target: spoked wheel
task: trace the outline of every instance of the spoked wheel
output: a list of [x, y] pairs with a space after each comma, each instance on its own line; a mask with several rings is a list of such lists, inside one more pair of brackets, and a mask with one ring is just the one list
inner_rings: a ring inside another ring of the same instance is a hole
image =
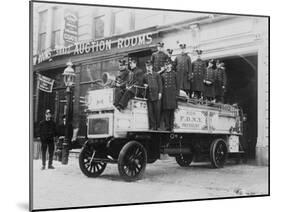
[[182, 155], [184, 154], [180, 154], [175, 157], [177, 163], [182, 167], [188, 167], [191, 163], [193, 159], [193, 155], [191, 154], [186, 154]]
[[226, 144], [223, 139], [217, 139], [212, 142], [210, 150], [210, 156], [211, 162], [214, 168], [219, 168], [223, 167], [227, 157], [227, 148]]
[[107, 164], [103, 162], [98, 162], [94, 161], [94, 158], [97, 153], [93, 146], [89, 146], [91, 145], [87, 145], [82, 148], [82, 149], [79, 156], [79, 164], [80, 168], [83, 173], [84, 174], [89, 177], [97, 177], [101, 175], [101, 174], [105, 169]]
[[139, 142], [135, 141], [131, 141], [124, 145], [124, 146], [121, 150], [118, 159], [118, 168], [120, 175], [121, 176], [122, 176], [124, 180], [129, 181], [134, 181], [140, 179], [144, 173], [146, 167], [147, 159], [147, 153], [144, 147]]

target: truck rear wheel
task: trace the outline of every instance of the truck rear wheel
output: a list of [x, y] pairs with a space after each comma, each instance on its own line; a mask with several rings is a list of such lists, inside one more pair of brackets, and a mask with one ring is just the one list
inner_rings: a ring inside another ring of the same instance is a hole
[[100, 176], [105, 169], [107, 164], [103, 162], [98, 162], [94, 161], [94, 156], [95, 158], [96, 151], [93, 147], [89, 145], [85, 145], [82, 149], [79, 156], [79, 166], [83, 174], [84, 174], [89, 177], [96, 177]]
[[182, 167], [188, 167], [191, 163], [193, 159], [193, 155], [191, 154], [186, 154], [182, 155], [184, 154], [180, 154], [175, 157], [177, 163]]
[[210, 159], [213, 167], [215, 168], [219, 168], [223, 167], [227, 157], [227, 147], [225, 141], [222, 139], [216, 139], [211, 143], [210, 154]]
[[134, 181], [140, 179], [143, 175], [146, 167], [147, 159], [147, 154], [146, 150], [143, 146], [143, 145], [136, 141], [131, 141], [126, 144], [123, 147], [120, 152], [118, 159], [118, 168], [120, 175], [126, 181]]

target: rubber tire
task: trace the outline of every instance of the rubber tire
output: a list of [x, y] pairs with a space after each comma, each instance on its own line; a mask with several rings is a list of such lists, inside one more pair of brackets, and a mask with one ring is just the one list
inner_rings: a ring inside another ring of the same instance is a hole
[[[216, 139], [211, 143], [210, 152], [210, 158], [213, 168], [222, 168], [224, 165], [227, 158], [228, 153], [227, 150], [227, 146], [224, 140], [225, 139], [218, 138], [220, 139]], [[219, 164], [215, 159], [215, 155], [216, 147], [220, 144], [222, 144], [224, 149], [223, 148], [224, 152], [223, 150], [224, 157], [223, 159]]]
[[[127, 143], [126, 143], [121, 150], [118, 157], [118, 170], [120, 175], [124, 180], [129, 182], [134, 181], [141, 179], [145, 171], [146, 166], [147, 162], [147, 152], [143, 145], [136, 141], [131, 141]], [[124, 166], [123, 166], [126, 159], [128, 153], [131, 149], [132, 148], [136, 146], [138, 146], [144, 154], [144, 163], [140, 171], [137, 175], [133, 176], [131, 176], [127, 175], [124, 169]]]
[[180, 154], [181, 155], [178, 155], [175, 157], [176, 161], [177, 162], [179, 166], [184, 167], [189, 167], [191, 163], [193, 160], [193, 154], [184, 155]]
[[101, 170], [100, 168], [97, 172], [93, 172], [95, 173], [89, 171], [85, 166], [85, 161], [84, 163], [85, 155], [88, 152], [86, 151], [91, 151], [91, 152], [93, 151], [89, 149], [90, 147], [89, 145], [85, 145], [82, 149], [79, 155], [79, 165], [80, 169], [84, 175], [88, 176], [86, 177], [90, 177], [94, 178], [100, 176], [102, 174], [106, 167], [107, 163], [99, 162], [93, 162], [96, 164], [100, 164], [101, 168]]

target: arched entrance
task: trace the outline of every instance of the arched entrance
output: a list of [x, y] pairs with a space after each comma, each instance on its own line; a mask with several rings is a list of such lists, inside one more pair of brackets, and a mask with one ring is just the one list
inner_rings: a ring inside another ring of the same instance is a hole
[[255, 149], [257, 141], [257, 118], [258, 114], [257, 107], [258, 102], [257, 89], [257, 66], [258, 58], [256, 54], [250, 55], [242, 55], [224, 58], [217, 58], [225, 63], [227, 79], [227, 86], [225, 96], [225, 101], [230, 104], [234, 103], [238, 103], [241, 107], [243, 111], [247, 116], [247, 120], [245, 124], [247, 131], [244, 136], [245, 136], [246, 145], [248, 150], [247, 154], [249, 158], [255, 158]]

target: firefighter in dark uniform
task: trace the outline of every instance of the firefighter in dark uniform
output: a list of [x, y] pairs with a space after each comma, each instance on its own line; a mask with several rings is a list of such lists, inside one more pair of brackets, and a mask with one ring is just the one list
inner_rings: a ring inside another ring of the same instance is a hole
[[192, 87], [193, 93], [195, 98], [199, 98], [198, 99], [202, 97], [202, 94], [204, 90], [204, 86], [203, 79], [205, 75], [206, 71], [206, 63], [201, 58], [202, 50], [196, 50], [197, 54], [197, 58], [192, 64]]
[[125, 92], [126, 90], [126, 84], [128, 83], [129, 79], [129, 75], [130, 71], [127, 68], [126, 60], [125, 59], [121, 59], [120, 61], [119, 59], [119, 72], [117, 78], [116, 77], [114, 88], [115, 86], [114, 104], [116, 106], [117, 106], [121, 98]]
[[164, 119], [165, 129], [169, 131], [172, 131], [174, 126], [174, 112], [177, 107], [177, 97], [179, 94], [179, 89], [176, 71], [172, 70], [172, 65], [170, 60], [167, 60], [165, 64], [165, 72], [161, 75], [162, 79], [163, 87], [162, 106]]
[[185, 91], [188, 97], [190, 97], [191, 93], [191, 84], [192, 70], [191, 59], [188, 55], [186, 51], [186, 44], [180, 44], [181, 54], [177, 55], [174, 62], [174, 66], [177, 73], [177, 77], [178, 81], [179, 89]]
[[154, 130], [156, 130], [160, 128], [160, 113], [161, 107], [160, 103], [162, 95], [162, 81], [160, 75], [152, 70], [153, 69], [151, 61], [147, 61], [146, 64], [146, 68], [147, 72], [144, 76], [144, 85], [147, 86], [148, 91], [147, 94], [148, 118], [149, 116], [149, 129]]
[[45, 113], [45, 119], [40, 122], [39, 127], [40, 138], [41, 142], [42, 158], [42, 168], [40, 169], [44, 170], [46, 165], [46, 152], [48, 148], [49, 157], [48, 166], [49, 169], [54, 169], [53, 164], [52, 166], [54, 150], [54, 145], [56, 134], [56, 127], [55, 123], [51, 118], [51, 113], [50, 109], [47, 109]]
[[129, 101], [131, 99], [135, 96], [140, 96], [142, 91], [140, 88], [136, 88], [138, 87], [142, 87], [143, 85], [143, 80], [144, 74], [143, 70], [137, 67], [137, 60], [133, 58], [129, 61], [130, 68], [128, 84], [127, 82], [126, 87], [124, 94], [121, 97], [119, 102], [117, 103], [116, 101], [116, 107], [119, 111], [122, 110], [126, 108]]
[[203, 81], [204, 83], [204, 95], [205, 99], [210, 100], [208, 101], [213, 101], [215, 96], [215, 86], [214, 88], [215, 75], [214, 64], [214, 60], [209, 60], [207, 70], [206, 68], [206, 73], [205, 73]]
[[168, 49], [166, 50], [168, 55], [168, 59], [172, 62], [172, 66], [173, 64], [172, 56], [173, 50], [174, 49]]
[[165, 53], [163, 49], [164, 47], [164, 43], [162, 42], [158, 42], [157, 45], [157, 52], [154, 52], [151, 57], [151, 61], [153, 66], [153, 71], [160, 73], [164, 71], [164, 65], [165, 61], [169, 58], [167, 54]]
[[215, 98], [217, 102], [224, 103], [224, 96], [226, 85], [227, 80], [225, 70], [224, 63], [218, 60], [216, 61], [215, 78]]

